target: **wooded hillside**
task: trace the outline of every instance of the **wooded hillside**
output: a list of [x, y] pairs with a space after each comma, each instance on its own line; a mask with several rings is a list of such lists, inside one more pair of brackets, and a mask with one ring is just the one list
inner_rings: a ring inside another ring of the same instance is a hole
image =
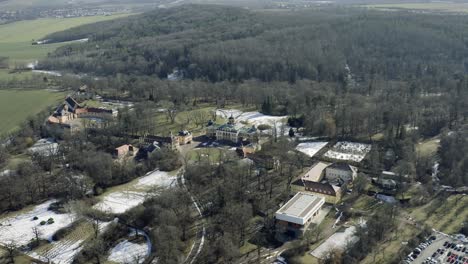
[[156, 75], [164, 79], [176, 67], [184, 71], [187, 78], [198, 78], [212, 81], [258, 79], [265, 81], [279, 80], [293, 82], [299, 79], [323, 80], [344, 82], [346, 75], [345, 64], [349, 65], [351, 72], [360, 80], [366, 80], [381, 76], [386, 79], [400, 80], [466, 72], [466, 65], [468, 30], [465, 26], [468, 20], [465, 16], [418, 15], [413, 13], [368, 11], [356, 9], [328, 9], [278, 12], [254, 12], [238, 8], [206, 5], [186, 5], [178, 8], [161, 9], [132, 17], [80, 27], [51, 35], [46, 38], [56, 41], [62, 41], [90, 37], [88, 44], [66, 46], [56, 51], [42, 66], [46, 68], [69, 69], [78, 72], [92, 72], [97, 75], [133, 74], [140, 75]]

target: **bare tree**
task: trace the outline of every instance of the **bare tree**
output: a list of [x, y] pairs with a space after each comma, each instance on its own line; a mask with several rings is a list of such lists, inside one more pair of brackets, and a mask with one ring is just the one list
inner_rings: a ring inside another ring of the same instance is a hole
[[7, 252], [7, 256], [9, 260], [8, 263], [12, 263], [11, 264], [15, 263], [15, 258], [17, 255], [18, 251], [18, 247], [16, 243], [12, 241], [11, 241], [4, 245], [4, 247]]
[[40, 237], [41, 233], [39, 229], [37, 227], [33, 227], [32, 230], [35, 240], [35, 246], [38, 246], [40, 243]]

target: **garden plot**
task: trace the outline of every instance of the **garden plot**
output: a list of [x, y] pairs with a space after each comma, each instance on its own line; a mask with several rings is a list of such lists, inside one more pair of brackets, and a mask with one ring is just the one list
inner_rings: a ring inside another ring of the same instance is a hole
[[354, 226], [348, 228], [343, 232], [337, 232], [331, 236], [324, 242], [318, 247], [310, 253], [312, 255], [317, 258], [321, 259], [326, 257], [326, 255], [330, 253], [333, 249], [339, 249], [343, 250], [350, 244], [357, 242], [358, 238], [354, 235], [356, 230]]
[[233, 109], [216, 109], [216, 115], [226, 119], [232, 115], [236, 120], [250, 123], [257, 126], [261, 124], [274, 125], [279, 122], [283, 123], [288, 116], [273, 116], [265, 115], [259, 112], [243, 112], [239, 110]]
[[26, 253], [30, 256], [41, 261], [49, 263], [57, 263], [59, 264], [72, 263], [75, 256], [80, 252], [82, 248], [82, 244], [85, 240], [80, 240], [76, 241], [67, 241], [63, 242], [53, 243], [51, 249], [41, 254], [34, 252]]
[[369, 144], [349, 142], [347, 141], [340, 141], [335, 144], [330, 150], [326, 152], [324, 156], [330, 158], [338, 160], [343, 160], [359, 162], [363, 160], [367, 154], [371, 149], [371, 145]]
[[310, 157], [312, 157], [324, 147], [329, 143], [327, 142], [306, 142], [302, 143], [299, 143], [295, 149], [305, 154]]
[[116, 245], [111, 251], [108, 260], [117, 263], [125, 264], [126, 263], [142, 263], [148, 255], [148, 247], [146, 243], [142, 244], [133, 243], [127, 240], [124, 240]]
[[[45, 262], [50, 262], [58, 264], [67, 263], [71, 263], [75, 257], [81, 250], [83, 246], [82, 243], [94, 235], [93, 223], [94, 221], [89, 220], [85, 220], [80, 222], [71, 232], [63, 238], [58, 241], [55, 241], [49, 244], [43, 245], [31, 252], [26, 253], [33, 258], [41, 260]], [[101, 232], [105, 231], [111, 222], [101, 222], [99, 226], [100, 233]]]
[[[18, 214], [17, 215], [0, 220], [0, 243], [13, 243], [17, 245], [27, 245], [35, 236], [32, 228], [36, 228], [39, 232], [39, 237], [42, 239], [46, 239], [50, 241], [54, 233], [60, 229], [70, 225], [75, 219], [75, 214], [71, 213], [59, 214], [52, 211], [48, 210], [49, 206], [57, 200], [50, 200], [48, 201], [36, 206], [30, 211]], [[33, 220], [36, 216], [38, 220]], [[41, 226], [41, 222], [46, 223]]]
[[168, 188], [174, 184], [176, 180], [176, 177], [171, 175], [171, 173], [159, 171], [153, 171], [142, 177], [122, 186], [117, 187], [116, 190], [109, 192], [101, 196], [102, 200], [93, 207], [107, 213], [120, 214], [125, 212], [130, 209], [143, 203], [146, 198], [150, 195], [149, 192], [156, 187], [164, 188]]

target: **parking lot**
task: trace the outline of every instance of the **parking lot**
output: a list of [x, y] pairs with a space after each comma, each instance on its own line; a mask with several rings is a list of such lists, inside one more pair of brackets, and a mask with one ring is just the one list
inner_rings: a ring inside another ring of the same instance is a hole
[[[438, 234], [431, 237], [431, 238], [421, 243], [408, 257], [410, 257], [403, 263], [428, 264], [468, 264], [468, 245], [463, 244], [461, 241], [442, 235]], [[415, 260], [411, 260], [412, 257]]]

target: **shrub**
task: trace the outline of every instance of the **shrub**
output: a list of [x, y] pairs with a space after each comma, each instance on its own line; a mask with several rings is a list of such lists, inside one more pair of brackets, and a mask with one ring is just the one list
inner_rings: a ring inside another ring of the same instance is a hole
[[48, 222], [45, 221], [42, 221], [41, 220], [40, 225], [44, 225]]
[[38, 220], [38, 218], [39, 217], [35, 216], [33, 218], [34, 222], [36, 220]]
[[53, 218], [49, 218], [47, 221], [47, 225], [48, 223], [49, 225], [54, 223], [54, 219]]
[[266, 124], [260, 124], [258, 127], [257, 126], [258, 130], [262, 131], [271, 129], [272, 127], [270, 125]]
[[82, 221], [75, 221], [70, 225], [62, 228], [56, 231], [54, 235], [52, 236], [52, 240], [57, 241], [61, 239], [62, 239], [73, 231], [81, 222]]

